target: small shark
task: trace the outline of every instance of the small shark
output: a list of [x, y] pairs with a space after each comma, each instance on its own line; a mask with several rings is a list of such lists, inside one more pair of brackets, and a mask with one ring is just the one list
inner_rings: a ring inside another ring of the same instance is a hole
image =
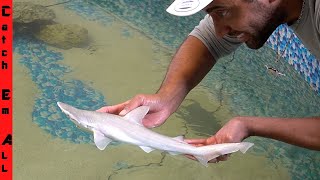
[[149, 110], [149, 106], [141, 106], [131, 111], [123, 117], [118, 115], [93, 111], [82, 110], [58, 101], [57, 104], [63, 112], [69, 116], [74, 123], [93, 132], [94, 140], [95, 145], [101, 150], [104, 150], [109, 143], [113, 141], [118, 141], [136, 145], [146, 152], [149, 153], [155, 149], [165, 151], [173, 155], [184, 154], [193, 155], [199, 162], [205, 166], [208, 166], [208, 161], [212, 160], [222, 155], [233, 153], [240, 150], [243, 154], [254, 144], [249, 142], [233, 143], [227, 143], [196, 147], [189, 144], [183, 141], [183, 136], [180, 136], [173, 138], [157, 133], [147, 128], [142, 125], [142, 120]]

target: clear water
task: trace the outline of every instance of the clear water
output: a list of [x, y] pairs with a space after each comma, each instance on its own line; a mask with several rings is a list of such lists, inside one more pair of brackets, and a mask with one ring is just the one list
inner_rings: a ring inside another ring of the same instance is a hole
[[[257, 137], [246, 139], [256, 145], [246, 154], [235, 153], [228, 161], [211, 165], [207, 168], [182, 156], [173, 156], [158, 151], [147, 154], [137, 147], [125, 144], [115, 143], [103, 151], [98, 150], [92, 142], [92, 135], [77, 128], [56, 106], [56, 101], [62, 101], [84, 109], [95, 110], [102, 106], [120, 103], [139, 93], [154, 93], [159, 86], [174, 53], [185, 37], [200, 20], [203, 14], [185, 18], [170, 16], [164, 11], [171, 1], [140, 1], [126, 0], [118, 1], [97, 0], [93, 1], [74, 1], [51, 7], [56, 13], [56, 22], [64, 24], [77, 24], [88, 29], [90, 40], [87, 46], [65, 50], [54, 47], [37, 40], [28, 34], [16, 34], [14, 38], [14, 151], [14, 179], [168, 179], [312, 179], [320, 179], [320, 157], [319, 153], [272, 140]], [[257, 51], [250, 51], [243, 45], [235, 53], [220, 60], [206, 77], [188, 96], [176, 113], [172, 115], [166, 123], [154, 131], [170, 136], [184, 135], [188, 138], [207, 137], [219, 130], [228, 120], [237, 115], [244, 115], [290, 117], [320, 116], [319, 108], [320, 98], [296, 71], [283, 60], [275, 64], [276, 54], [267, 46]], [[265, 65], [275, 66], [287, 76], [274, 76], [266, 71]], [[35, 0], [31, 2], [48, 5], [64, 1]]]

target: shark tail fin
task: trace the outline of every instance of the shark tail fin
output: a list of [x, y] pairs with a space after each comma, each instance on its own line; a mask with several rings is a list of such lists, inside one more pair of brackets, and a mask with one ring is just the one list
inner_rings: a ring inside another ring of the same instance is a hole
[[[222, 153], [222, 152], [215, 150], [214, 145], [212, 145], [212, 151], [208, 151], [208, 149], [202, 154], [204, 155], [194, 155], [195, 158], [203, 165], [207, 167], [208, 167], [208, 162], [215, 159], [216, 158], [223, 155], [233, 153], [237, 151], [239, 151], [243, 153], [247, 153], [245, 152], [255, 144], [247, 142], [242, 142], [240, 143], [233, 143], [238, 147], [231, 150], [226, 151]], [[206, 148], [208, 147], [205, 146], [201, 146], [203, 147], [198, 147], [199, 149]]]

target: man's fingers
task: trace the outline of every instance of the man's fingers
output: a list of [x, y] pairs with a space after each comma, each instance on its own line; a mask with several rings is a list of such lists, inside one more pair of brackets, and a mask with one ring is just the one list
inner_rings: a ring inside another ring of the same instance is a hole
[[132, 110], [142, 105], [144, 105], [143, 103], [145, 99], [145, 96], [141, 95], [136, 95], [132, 100], [128, 101], [128, 102], [121, 112], [120, 111], [119, 115], [123, 116], [125, 115]]
[[206, 144], [219, 144], [219, 142], [217, 140], [216, 136], [214, 136], [216, 135], [212, 136], [206, 139]]
[[188, 143], [189, 144], [205, 144], [206, 143], [206, 139], [185, 139], [184, 141]]
[[129, 101], [116, 105], [112, 106], [106, 106], [101, 108], [95, 111], [100, 112], [115, 114], [119, 114], [121, 110], [122, 111], [128, 103]]
[[109, 111], [109, 107], [100, 107], [102, 108], [95, 110], [98, 112], [105, 112]]
[[154, 128], [159, 126], [163, 124], [165, 121], [166, 116], [162, 116], [160, 112], [156, 112], [154, 113], [148, 114], [144, 117], [142, 122], [145, 127], [150, 128]]
[[217, 144], [218, 141], [217, 140], [215, 136], [211, 136], [211, 137], [205, 139], [201, 138], [203, 139], [187, 139], [184, 141], [190, 144], [199, 144], [206, 145]]
[[119, 114], [120, 110], [121, 112], [121, 107], [117, 106], [106, 106], [101, 108], [95, 111], [100, 112], [115, 114]]

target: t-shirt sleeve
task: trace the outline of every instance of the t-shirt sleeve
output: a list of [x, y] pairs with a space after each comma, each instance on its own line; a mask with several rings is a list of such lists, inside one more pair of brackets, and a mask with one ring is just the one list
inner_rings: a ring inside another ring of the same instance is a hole
[[189, 34], [197, 38], [203, 42], [204, 44], [209, 50], [213, 57], [216, 61], [220, 58], [229, 54], [237, 49], [242, 43], [235, 38], [230, 37], [226, 36], [222, 38], [218, 38], [216, 35], [213, 21], [211, 17], [212, 16], [206, 15], [203, 20], [200, 21], [199, 25], [195, 27], [193, 31]]

